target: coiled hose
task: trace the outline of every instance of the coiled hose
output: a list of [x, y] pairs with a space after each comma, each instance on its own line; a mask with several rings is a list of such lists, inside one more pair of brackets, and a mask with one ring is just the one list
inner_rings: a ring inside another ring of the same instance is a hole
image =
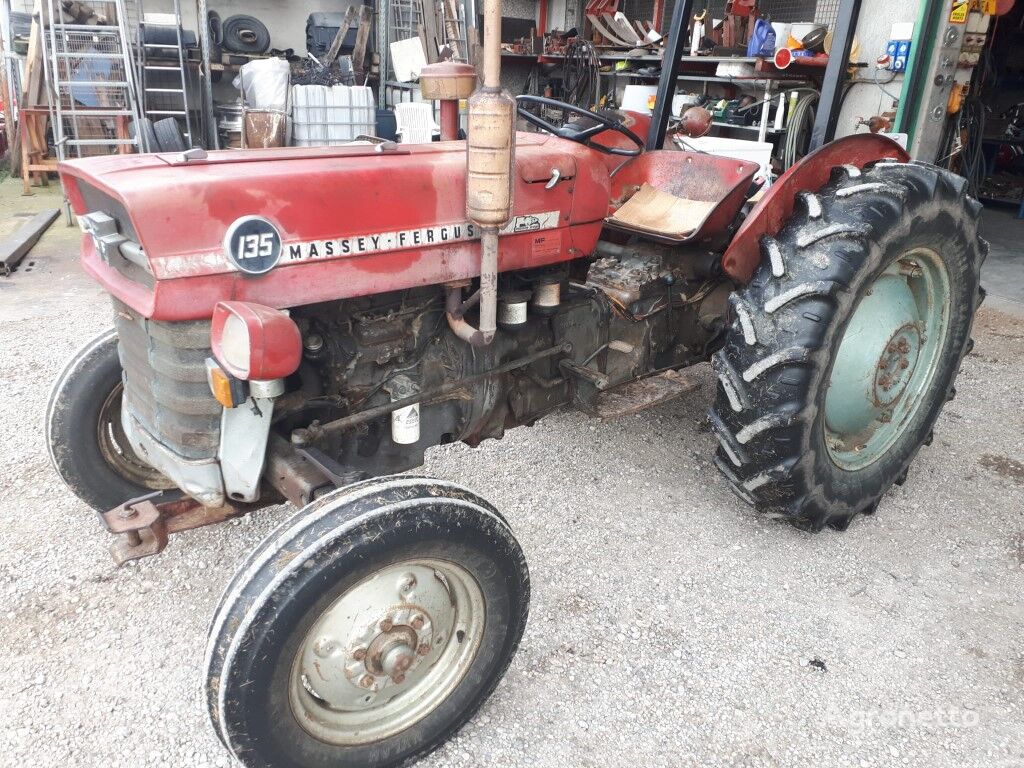
[[229, 17], [221, 23], [222, 47], [227, 50], [238, 53], [259, 54], [265, 53], [270, 47], [271, 41], [270, 34], [267, 28], [261, 21], [250, 15], [239, 14]]
[[563, 74], [564, 101], [586, 108], [594, 107], [598, 102], [600, 94], [600, 62], [596, 50], [591, 42], [577, 38], [568, 47], [565, 54]]
[[820, 96], [817, 92], [809, 92], [799, 98], [789, 118], [781, 160], [784, 170], [795, 164], [798, 159], [797, 154], [806, 144], [806, 137], [813, 128], [815, 117], [814, 107]]

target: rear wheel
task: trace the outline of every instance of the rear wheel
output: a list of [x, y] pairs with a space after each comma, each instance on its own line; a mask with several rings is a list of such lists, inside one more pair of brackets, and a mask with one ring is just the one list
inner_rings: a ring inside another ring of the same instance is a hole
[[730, 297], [734, 316], [725, 347], [712, 359], [721, 386], [710, 419], [720, 444], [716, 462], [736, 493], [755, 507], [809, 529], [845, 528], [858, 512], [872, 512], [892, 483], [902, 483], [921, 445], [927, 444], [943, 404], [955, 394], [953, 384], [964, 355], [969, 351], [971, 322], [983, 295], [978, 280], [987, 245], [977, 236], [981, 205], [966, 196], [964, 179], [926, 164], [881, 163], [863, 172], [853, 167], [836, 168], [832, 182], [816, 194], [802, 194], [798, 212], [778, 236], [762, 241], [763, 262], [750, 285]]
[[515, 652], [525, 626], [529, 597], [528, 573], [522, 551], [502, 517], [481, 498], [453, 484], [412, 477], [384, 477], [349, 486], [313, 502], [268, 537], [241, 568], [223, 596], [211, 629], [207, 657], [207, 700], [211, 719], [226, 747], [247, 767], [327, 768], [340, 765], [367, 768], [397, 765], [436, 748], [474, 714], [498, 684]]
[[67, 486], [84, 502], [97, 511], [107, 511], [129, 499], [157, 490], [172, 488], [172, 483], [136, 455], [125, 435], [121, 424], [122, 370], [117, 351], [118, 340], [114, 329], [109, 329], [90, 341], [73, 356], [54, 385], [47, 408], [45, 428], [49, 453], [55, 469]]

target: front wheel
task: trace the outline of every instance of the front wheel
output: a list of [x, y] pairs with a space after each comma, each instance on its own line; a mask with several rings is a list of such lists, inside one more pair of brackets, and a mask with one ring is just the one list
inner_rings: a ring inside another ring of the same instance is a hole
[[211, 628], [207, 657], [207, 703], [212, 722], [225, 746], [247, 767], [331, 768], [378, 768], [395, 765], [435, 749], [473, 715], [497, 685], [514, 655], [525, 626], [529, 599], [528, 572], [523, 554], [504, 519], [485, 501], [455, 484], [412, 477], [384, 477], [342, 488], [312, 503], [270, 535], [240, 569], [222, 599]]
[[104, 512], [128, 500], [153, 491], [172, 488], [172, 483], [136, 455], [124, 433], [121, 423], [121, 406], [123, 393], [122, 368], [118, 355], [118, 338], [113, 328], [98, 335], [76, 352], [54, 384], [46, 411], [45, 428], [48, 450], [55, 470], [72, 492], [93, 509]]
[[777, 236], [762, 241], [763, 262], [750, 285], [730, 297], [734, 318], [724, 347], [712, 359], [721, 386], [709, 419], [720, 442], [716, 463], [740, 497], [764, 511], [810, 529], [845, 528], [857, 513], [872, 512], [891, 484], [902, 483], [919, 448], [928, 441], [943, 404], [956, 393], [953, 385], [964, 355], [969, 351], [971, 324], [981, 299], [980, 270], [987, 246], [977, 233], [981, 205], [966, 195], [964, 179], [930, 165], [885, 162], [863, 171], [849, 165], [835, 170], [832, 182], [816, 194], [803, 193], [795, 216]]

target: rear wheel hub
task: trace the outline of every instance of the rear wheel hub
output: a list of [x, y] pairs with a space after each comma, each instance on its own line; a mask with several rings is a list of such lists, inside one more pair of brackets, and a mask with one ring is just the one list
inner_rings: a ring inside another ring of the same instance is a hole
[[921, 334], [917, 326], [912, 323], [899, 328], [886, 345], [878, 361], [873, 393], [874, 402], [882, 407], [891, 406], [903, 395], [915, 369], [920, 351]]
[[833, 366], [825, 403], [825, 440], [833, 463], [851, 471], [862, 468], [879, 459], [897, 440], [926, 397], [946, 338], [949, 322], [949, 277], [939, 255], [929, 249], [914, 249], [892, 262], [864, 292], [845, 331]]

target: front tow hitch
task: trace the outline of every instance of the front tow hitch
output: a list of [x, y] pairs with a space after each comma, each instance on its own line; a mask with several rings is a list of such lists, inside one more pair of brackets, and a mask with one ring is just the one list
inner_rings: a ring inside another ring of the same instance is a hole
[[101, 521], [109, 532], [119, 537], [109, 549], [118, 566], [130, 560], [135, 560], [159, 554], [166, 547], [170, 534], [221, 522], [249, 512], [248, 505], [225, 505], [217, 507], [206, 507], [194, 499], [183, 495], [180, 491], [157, 491], [128, 501], [106, 512], [98, 513]]

